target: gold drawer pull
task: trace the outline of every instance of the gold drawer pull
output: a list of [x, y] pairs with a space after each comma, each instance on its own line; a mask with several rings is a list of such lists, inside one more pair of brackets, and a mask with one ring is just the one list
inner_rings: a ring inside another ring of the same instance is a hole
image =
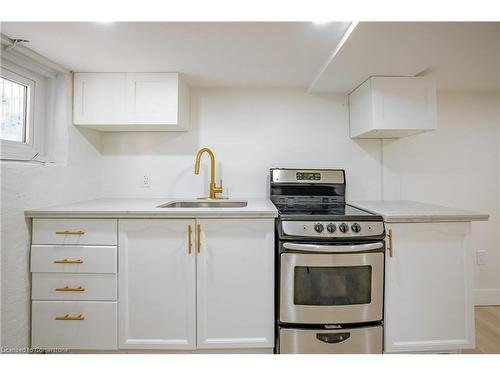
[[70, 292], [82, 292], [86, 289], [80, 286], [79, 286], [75, 288], [71, 288], [68, 286], [66, 286], [62, 288], [56, 288], [55, 291]]
[[66, 321], [70, 320], [75, 321], [82, 321], [86, 318], [81, 314], [80, 314], [77, 316], [69, 316], [69, 314], [65, 314], [67, 315], [55, 317], [55, 320], [62, 320]]
[[199, 224], [197, 224], [197, 252], [200, 253], [201, 249], [201, 225]]
[[191, 225], [188, 225], [188, 254], [191, 254], [192, 250], [192, 229]]
[[83, 262], [84, 261], [80, 259], [70, 260], [65, 258], [61, 260], [54, 260], [53, 263], [60, 264], [82, 264]]
[[390, 258], [391, 256], [392, 258], [394, 253], [393, 244], [393, 238], [392, 229], [389, 229], [388, 232], [387, 236], [389, 241], [388, 249]]
[[73, 231], [69, 230], [66, 230], [62, 231], [56, 231], [55, 234], [62, 235], [83, 235], [86, 233], [82, 230], [77, 230]]

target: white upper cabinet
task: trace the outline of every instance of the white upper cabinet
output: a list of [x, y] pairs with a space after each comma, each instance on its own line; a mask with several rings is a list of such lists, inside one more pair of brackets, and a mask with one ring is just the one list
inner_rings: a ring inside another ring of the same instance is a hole
[[74, 73], [74, 124], [104, 131], [186, 131], [189, 123], [189, 89], [178, 73]]
[[434, 81], [426, 77], [371, 77], [349, 94], [350, 138], [398, 138], [437, 129], [436, 111], [436, 87]]
[[125, 83], [124, 74], [84, 73], [75, 73], [74, 78], [74, 123], [79, 125], [92, 124], [105, 124], [126, 123], [125, 104]]

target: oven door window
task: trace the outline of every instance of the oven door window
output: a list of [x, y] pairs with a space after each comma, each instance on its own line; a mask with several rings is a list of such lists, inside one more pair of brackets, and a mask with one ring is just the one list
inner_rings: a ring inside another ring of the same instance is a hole
[[371, 293], [372, 267], [367, 265], [362, 266], [328, 267], [318, 267], [296, 266], [294, 270], [294, 305], [320, 305], [324, 306], [366, 304], [371, 303]]

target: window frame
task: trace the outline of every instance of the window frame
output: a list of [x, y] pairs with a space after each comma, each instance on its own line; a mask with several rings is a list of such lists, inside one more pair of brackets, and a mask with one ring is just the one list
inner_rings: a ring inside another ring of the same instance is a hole
[[11, 147], [18, 146], [15, 148], [26, 149], [33, 149], [33, 136], [34, 110], [35, 100], [34, 96], [36, 89], [36, 82], [28, 78], [10, 70], [4, 67], [3, 66], [0, 72], [0, 77], [23, 86], [27, 87], [25, 101], [26, 100], [23, 129], [24, 141], [14, 141], [1, 139], [2, 143], [8, 144]]
[[7, 60], [2, 59], [0, 66], [0, 76], [28, 87], [27, 93], [26, 120], [26, 129], [27, 137], [26, 142], [22, 142], [0, 139], [0, 160], [13, 160], [26, 161], [38, 159], [38, 155], [43, 155], [44, 151], [45, 115], [46, 111], [43, 98], [44, 92], [44, 77], [17, 64]]

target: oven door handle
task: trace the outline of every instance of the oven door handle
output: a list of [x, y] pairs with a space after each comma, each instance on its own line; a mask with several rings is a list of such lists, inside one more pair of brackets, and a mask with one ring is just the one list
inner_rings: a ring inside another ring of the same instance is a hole
[[321, 341], [329, 344], [333, 344], [340, 343], [350, 338], [350, 333], [346, 332], [344, 333], [318, 333], [316, 336], [317, 339]]
[[362, 252], [366, 251], [379, 249], [383, 247], [383, 243], [379, 242], [363, 244], [349, 245], [324, 245], [312, 244], [296, 243], [286, 242], [282, 244], [284, 248], [290, 250], [295, 250], [309, 252], [330, 252], [334, 253], [355, 252]]

